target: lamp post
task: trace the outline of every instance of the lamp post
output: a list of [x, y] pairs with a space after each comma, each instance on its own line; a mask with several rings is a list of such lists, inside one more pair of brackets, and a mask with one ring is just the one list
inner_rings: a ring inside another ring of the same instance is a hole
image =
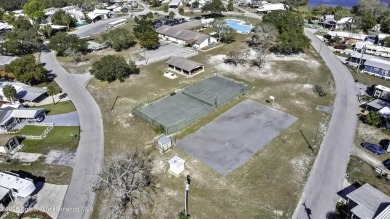
[[188, 213], [188, 195], [189, 191], [190, 179], [190, 175], [187, 175], [185, 185], [185, 208], [184, 212], [185, 216], [186, 216], [190, 215]]

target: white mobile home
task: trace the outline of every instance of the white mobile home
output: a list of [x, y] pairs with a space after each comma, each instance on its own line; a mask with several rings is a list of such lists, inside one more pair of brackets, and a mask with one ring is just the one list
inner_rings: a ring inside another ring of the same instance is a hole
[[281, 10], [285, 10], [289, 7], [288, 6], [282, 3], [272, 4], [268, 3], [270, 4], [264, 4], [258, 7], [260, 8], [257, 9], [257, 13], [267, 12]]
[[19, 197], [24, 198], [32, 194], [35, 190], [35, 186], [33, 182], [29, 180], [21, 178], [18, 176], [8, 173], [0, 172], [0, 187], [2, 187], [11, 190], [11, 193], [14, 198]]

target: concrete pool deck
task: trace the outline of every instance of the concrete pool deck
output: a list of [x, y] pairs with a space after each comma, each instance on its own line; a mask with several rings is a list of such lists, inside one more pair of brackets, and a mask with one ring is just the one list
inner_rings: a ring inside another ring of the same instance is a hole
[[250, 100], [245, 100], [218, 117], [211, 122], [194, 133], [179, 141], [177, 145], [181, 150], [203, 162], [210, 167], [222, 175], [226, 176], [231, 172], [242, 165], [256, 153], [268, 144], [285, 129], [289, 127], [298, 120], [296, 117]]

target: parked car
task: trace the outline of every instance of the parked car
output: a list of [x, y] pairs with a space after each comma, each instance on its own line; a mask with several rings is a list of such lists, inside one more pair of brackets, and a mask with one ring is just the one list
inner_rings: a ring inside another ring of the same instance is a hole
[[382, 148], [381, 146], [367, 142], [363, 142], [362, 141], [361, 146], [374, 153], [378, 155], [382, 155], [386, 153], [385, 152]]
[[338, 44], [334, 46], [335, 49], [339, 49], [344, 50], [348, 48], [346, 44]]
[[388, 160], [383, 161], [384, 166], [388, 169], [390, 170], [390, 159], [386, 159]]

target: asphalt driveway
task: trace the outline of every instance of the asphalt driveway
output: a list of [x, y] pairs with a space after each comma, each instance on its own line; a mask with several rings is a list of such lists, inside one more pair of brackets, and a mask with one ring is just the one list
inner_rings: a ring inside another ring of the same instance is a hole
[[47, 116], [46, 116], [43, 122], [46, 123], [54, 123], [55, 126], [78, 126], [80, 125], [77, 111], [76, 111], [68, 113], [55, 115]]

